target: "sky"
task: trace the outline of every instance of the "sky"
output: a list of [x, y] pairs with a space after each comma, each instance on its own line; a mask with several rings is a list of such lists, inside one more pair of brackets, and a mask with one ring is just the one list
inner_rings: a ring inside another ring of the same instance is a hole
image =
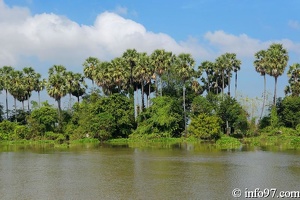
[[[108, 61], [121, 55], [127, 49], [135, 48], [138, 52], [146, 52], [150, 54], [156, 49], [164, 49], [175, 54], [184, 53], [190, 53], [196, 61], [196, 68], [205, 60], [213, 61], [223, 53], [236, 53], [238, 58], [242, 63], [239, 73], [238, 91], [240, 95], [261, 98], [263, 90], [263, 78], [255, 70], [253, 65], [254, 55], [258, 50], [267, 49], [271, 43], [280, 43], [289, 51], [289, 60], [287, 68], [294, 63], [300, 63], [300, 17], [299, 12], [300, 0], [241, 0], [150, 0], [47, 0], [0, 0], [0, 66], [10, 65], [17, 69], [31, 66], [46, 79], [48, 70], [51, 66], [61, 64], [75, 72], [83, 72], [82, 64], [87, 57], [93, 56], [98, 58], [102, 61]], [[278, 80], [278, 96], [284, 96], [284, 89], [288, 82], [286, 71]], [[274, 87], [274, 78], [267, 76], [267, 90], [272, 96]]]

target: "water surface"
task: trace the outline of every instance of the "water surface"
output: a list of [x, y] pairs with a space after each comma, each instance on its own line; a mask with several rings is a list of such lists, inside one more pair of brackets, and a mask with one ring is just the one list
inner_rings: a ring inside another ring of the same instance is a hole
[[48, 146], [24, 146], [20, 145], [12, 146], [0, 146], [0, 189], [1, 199], [156, 199], [234, 199], [231, 192], [234, 188], [240, 188], [242, 192], [242, 198], [245, 190], [275, 188], [280, 191], [300, 190], [299, 184], [300, 176], [300, 151], [266, 150], [259, 148], [221, 151], [204, 144], [181, 144], [156, 147], [136, 147], [88, 144], [73, 146], [66, 148], [56, 148]]

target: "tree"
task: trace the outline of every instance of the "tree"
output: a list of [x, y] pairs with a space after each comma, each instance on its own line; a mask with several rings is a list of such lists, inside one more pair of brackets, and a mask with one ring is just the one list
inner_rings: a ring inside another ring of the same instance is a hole
[[189, 126], [189, 133], [193, 136], [203, 139], [207, 139], [211, 140], [212, 139], [216, 139], [220, 136], [221, 132], [221, 120], [219, 117], [215, 116], [208, 115], [204, 113], [197, 115], [192, 117], [191, 122], [191, 123]]
[[264, 112], [264, 110], [266, 99], [266, 71], [267, 69], [266, 52], [265, 50], [261, 50], [256, 53], [255, 54], [255, 59], [256, 59], [253, 64], [254, 64], [256, 72], [257, 71], [262, 77], [263, 75], [264, 80], [264, 84], [263, 99], [262, 109], [261, 111], [260, 118], [261, 120]]
[[278, 77], [282, 75], [287, 65], [288, 60], [289, 58], [288, 53], [286, 49], [284, 49], [282, 44], [278, 44], [274, 43], [275, 44], [271, 44], [267, 51], [267, 61], [266, 59], [267, 65], [267, 74], [274, 77], [275, 82], [274, 93], [273, 101], [273, 105], [276, 105], [276, 101], [277, 95], [276, 96], [277, 88], [277, 83]]
[[156, 49], [150, 56], [151, 62], [155, 69], [156, 77], [155, 75], [156, 91], [156, 96], [158, 96], [158, 78], [159, 76], [160, 84], [160, 96], [162, 96], [162, 76], [164, 72], [169, 69], [171, 65], [174, 57], [172, 54], [172, 52], [167, 52], [163, 49]]
[[40, 108], [40, 92], [44, 90], [47, 84], [47, 80], [45, 79], [40, 80], [40, 76], [38, 75], [35, 80], [35, 84], [33, 85], [35, 85], [35, 89], [34, 89], [37, 93], [38, 91], [38, 105]]
[[73, 86], [74, 86], [72, 91], [72, 95], [76, 97], [77, 97], [77, 101], [79, 104], [80, 100], [80, 97], [84, 95], [85, 93], [85, 89], [86, 91], [87, 86], [84, 80], [84, 77], [79, 73], [75, 73], [73, 79]]
[[6, 118], [8, 119], [8, 90], [11, 85], [11, 73], [14, 69], [13, 67], [9, 66], [4, 66], [0, 69], [0, 73], [2, 78], [2, 83], [4, 84], [2, 84], [4, 91], [5, 89], [6, 97]]
[[61, 119], [61, 110], [62, 112], [61, 105], [61, 98], [65, 96], [67, 94], [68, 90], [67, 86], [66, 73], [66, 69], [64, 66], [60, 65], [55, 65], [49, 69], [48, 72], [49, 75], [47, 84], [46, 89], [47, 87], [47, 91], [50, 97], [54, 98], [57, 101], [58, 105], [58, 114], [60, 121]]
[[134, 131], [133, 135], [142, 136], [149, 136], [147, 135], [158, 137], [177, 137], [181, 135], [184, 128], [184, 122], [182, 117], [182, 109], [179, 101], [171, 97], [166, 96], [151, 98], [152, 106], [148, 108], [138, 116], [138, 128]]
[[92, 82], [92, 91], [94, 91], [94, 82], [97, 71], [96, 69], [99, 64], [101, 63], [99, 59], [94, 57], [88, 57], [83, 64], [84, 68], [84, 73], [85, 77], [91, 80]]
[[185, 135], [187, 135], [187, 127], [186, 122], [187, 124], [186, 109], [186, 102], [185, 93], [186, 87], [185, 85], [187, 80], [189, 80], [192, 76], [194, 72], [194, 69], [193, 69], [195, 62], [191, 55], [182, 53], [183, 54], [179, 54], [176, 58], [176, 68], [179, 76], [182, 82], [183, 86], [182, 90], [183, 98], [183, 110], [185, 126]]
[[290, 93], [291, 93], [292, 96], [297, 96], [297, 98], [300, 94], [300, 64], [298, 63], [296, 63], [290, 66], [288, 71], [287, 74], [289, 78], [288, 83], [289, 81], [289, 85], [286, 87], [285, 92], [286, 95]]
[[26, 100], [28, 100], [28, 111], [30, 111], [30, 99], [32, 91], [34, 91], [36, 82], [36, 79], [39, 79], [41, 75], [35, 72], [35, 70], [31, 67], [25, 67], [24, 69], [23, 67], [24, 79], [25, 85], [24, 85], [26, 92]]
[[206, 74], [206, 78], [202, 78], [202, 82], [206, 85], [204, 86], [207, 91], [207, 93], [210, 93], [211, 91], [213, 80], [212, 81], [214, 74], [214, 63], [209, 61], [204, 61], [204, 63], [203, 61], [199, 67], [198, 65], [198, 71], [202, 73], [203, 72], [207, 73]]

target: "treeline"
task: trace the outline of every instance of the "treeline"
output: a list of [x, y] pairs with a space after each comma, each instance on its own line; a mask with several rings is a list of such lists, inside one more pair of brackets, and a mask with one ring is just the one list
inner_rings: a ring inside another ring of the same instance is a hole
[[[87, 58], [83, 64], [83, 74], [69, 71], [63, 65], [54, 65], [48, 70], [48, 79], [42, 79], [40, 74], [31, 67], [26, 67], [21, 70], [17, 70], [10, 66], [3, 66], [0, 70], [0, 85], [6, 100], [1, 106], [0, 140], [36, 139], [71, 140], [86, 138], [95, 138], [103, 141], [112, 138], [143, 137], [147, 138], [192, 136], [203, 139], [217, 139], [223, 134], [241, 137], [259, 135], [262, 130], [270, 131], [275, 128], [286, 127], [296, 130], [300, 121], [299, 90], [300, 64], [293, 64], [288, 70], [289, 84], [285, 90], [286, 97], [277, 101], [276, 88], [278, 77], [283, 74], [288, 62], [288, 54], [281, 44], [273, 44], [266, 50], [262, 50], [256, 53], [254, 62], [255, 70], [265, 78], [269, 75], [275, 78], [275, 86], [273, 104], [270, 108], [269, 115], [263, 116], [265, 105], [265, 97], [263, 103], [261, 115], [258, 126], [255, 119], [249, 119], [249, 115], [236, 99], [236, 93], [238, 85], [238, 73], [242, 64], [233, 53], [226, 53], [218, 57], [214, 62], [204, 61], [197, 67], [194, 60], [190, 54], [183, 53], [178, 55], [159, 49], [150, 54], [138, 52], [134, 49], [127, 49], [121, 57], [115, 58], [109, 62], [101, 61], [94, 57]], [[46, 89], [48, 95], [56, 100], [57, 108], [45, 102], [40, 103], [40, 92]], [[62, 109], [61, 100], [64, 96], [69, 96], [69, 105], [66, 110]], [[8, 95], [12, 95], [14, 99], [13, 110], [9, 111]], [[30, 102], [31, 95], [34, 91], [38, 93], [39, 98], [38, 102]], [[92, 87], [88, 93], [86, 79], [91, 79]], [[232, 96], [230, 85], [234, 79], [234, 96]], [[77, 102], [72, 104], [72, 96], [77, 97]], [[21, 109], [17, 107], [17, 101], [22, 103]], [[24, 105], [27, 100], [27, 109]]]

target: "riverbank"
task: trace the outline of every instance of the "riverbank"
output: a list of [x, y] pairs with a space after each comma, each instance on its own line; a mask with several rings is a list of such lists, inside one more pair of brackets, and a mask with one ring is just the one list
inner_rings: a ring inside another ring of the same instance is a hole
[[125, 145], [134, 148], [140, 147], [141, 148], [145, 147], [162, 148], [169, 148], [175, 145], [180, 144], [203, 144], [212, 146], [214, 148], [222, 150], [229, 149], [239, 149], [244, 146], [251, 147], [260, 147], [264, 148], [268, 147], [272, 147], [284, 149], [295, 149], [300, 150], [300, 136], [292, 136], [283, 134], [274, 136], [269, 136], [264, 134], [256, 137], [251, 137], [239, 139], [231, 137], [225, 135], [215, 141], [201, 140], [193, 137], [171, 138], [154, 138], [150, 139], [140, 138], [126, 138], [112, 139], [102, 142], [97, 139], [85, 138], [85, 139], [65, 141], [63, 142], [55, 140], [24, 140], [4, 141], [0, 141], [1, 146], [14, 145], [44, 145], [49, 147], [58, 148], [67, 148], [78, 145], [83, 144], [106, 145], [116, 146], [120, 146]]

